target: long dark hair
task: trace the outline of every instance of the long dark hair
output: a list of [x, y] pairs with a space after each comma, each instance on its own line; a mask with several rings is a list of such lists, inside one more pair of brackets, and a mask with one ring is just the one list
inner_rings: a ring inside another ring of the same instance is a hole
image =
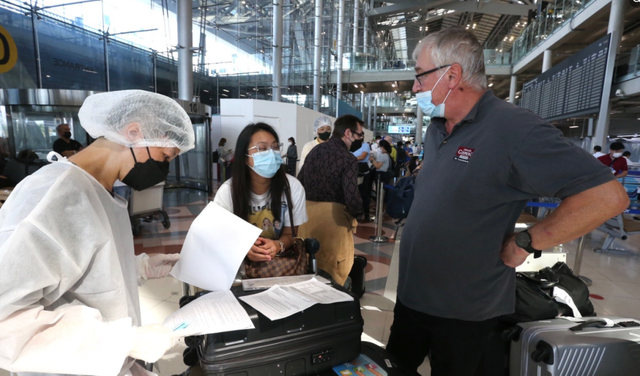
[[[251, 211], [251, 176], [250, 172], [251, 168], [246, 163], [248, 151], [252, 136], [259, 131], [265, 131], [269, 133], [279, 142], [279, 138], [276, 132], [270, 125], [261, 122], [250, 124], [243, 129], [238, 138], [234, 152], [234, 159], [232, 167], [232, 178], [231, 189], [234, 214], [246, 221]], [[289, 207], [291, 204], [290, 189], [285, 170], [286, 167], [283, 164], [271, 180], [269, 191], [271, 202], [271, 210], [275, 220], [281, 220], [282, 216], [282, 196], [284, 191]]]

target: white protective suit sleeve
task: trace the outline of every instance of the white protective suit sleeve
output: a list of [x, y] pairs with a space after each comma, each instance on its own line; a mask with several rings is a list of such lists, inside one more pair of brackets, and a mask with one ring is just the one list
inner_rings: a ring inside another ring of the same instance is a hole
[[[133, 345], [134, 331], [129, 317], [103, 323], [101, 313], [96, 309], [81, 305], [66, 305], [51, 311], [44, 311], [42, 305], [37, 303], [42, 294], [37, 291], [27, 292], [30, 286], [37, 284], [44, 290], [57, 287], [48, 284], [47, 280], [54, 281], [52, 273], [47, 267], [46, 261], [63, 264], [69, 260], [42, 259], [37, 261], [37, 257], [26, 257], [36, 246], [51, 249], [54, 245], [46, 244], [47, 240], [42, 233], [32, 228], [30, 224], [23, 222], [13, 234], [22, 240], [22, 259], [30, 260], [31, 267], [20, 262], [11, 263], [19, 269], [23, 269], [25, 273], [33, 278], [31, 283], [22, 279], [20, 283], [25, 285], [23, 292], [7, 291], [1, 287], [3, 298], [11, 298], [12, 302], [0, 309], [0, 367], [12, 371], [92, 375], [117, 375]], [[33, 299], [37, 301], [4, 318], [5, 309], [13, 305], [15, 309]], [[23, 231], [26, 236], [20, 236]], [[20, 295], [27, 295], [20, 299]]]
[[31, 372], [94, 375], [116, 375], [129, 367], [131, 360], [127, 356], [131, 350], [134, 338], [134, 326], [139, 324], [139, 311], [132, 240], [125, 206], [115, 205], [112, 197], [93, 179], [77, 167], [58, 162], [43, 168], [19, 184], [0, 211], [0, 368], [16, 372]]

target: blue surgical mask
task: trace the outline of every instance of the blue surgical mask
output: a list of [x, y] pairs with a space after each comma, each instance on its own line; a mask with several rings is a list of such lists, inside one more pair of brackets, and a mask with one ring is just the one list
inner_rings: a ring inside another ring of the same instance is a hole
[[451, 92], [451, 89], [442, 103], [436, 106], [432, 101], [432, 92], [445, 75], [449, 68], [445, 72], [438, 80], [434, 86], [433, 89], [425, 92], [421, 92], [416, 94], [417, 103], [422, 110], [424, 115], [431, 118], [438, 117], [444, 117], [445, 113], [445, 103], [448, 97]]
[[259, 175], [265, 178], [272, 178], [276, 174], [280, 167], [283, 161], [279, 153], [275, 153], [272, 149], [269, 150], [255, 153], [249, 156], [253, 158], [254, 164], [251, 168]]

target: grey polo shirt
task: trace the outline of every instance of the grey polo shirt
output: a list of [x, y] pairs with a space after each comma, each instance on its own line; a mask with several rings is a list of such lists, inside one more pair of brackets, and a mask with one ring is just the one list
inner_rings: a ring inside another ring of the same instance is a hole
[[515, 270], [504, 265], [500, 258], [503, 241], [514, 231], [514, 225], [528, 200], [537, 197], [552, 197], [565, 198], [614, 179], [613, 175], [608, 168], [588, 153], [564, 139], [560, 131], [534, 114], [495, 97], [491, 91], [487, 91], [464, 119], [447, 135], [443, 118], [434, 118], [427, 131], [424, 143], [424, 161], [416, 182], [415, 197], [402, 234], [398, 290], [398, 299], [409, 308], [435, 316], [472, 321], [479, 321], [515, 312]]

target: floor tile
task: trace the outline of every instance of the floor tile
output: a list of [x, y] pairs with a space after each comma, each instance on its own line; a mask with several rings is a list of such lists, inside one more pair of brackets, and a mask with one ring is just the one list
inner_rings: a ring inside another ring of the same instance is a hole
[[635, 281], [640, 281], [640, 273], [634, 270], [626, 268], [620, 267], [613, 267], [615, 268], [607, 267], [602, 267], [597, 270], [604, 275], [609, 279], [613, 281], [622, 282], [632, 283]]
[[142, 325], [158, 324], [162, 324], [167, 317], [179, 309], [178, 303], [163, 301], [151, 308], [142, 311]]
[[[614, 316], [634, 318], [640, 318], [640, 299], [632, 298], [624, 299], [626, 298], [610, 297], [605, 297], [605, 299], [597, 301], [597, 305], [601, 307], [609, 315]], [[603, 316], [600, 313], [599, 316]]]
[[593, 279], [593, 284], [589, 288], [589, 292], [592, 294], [596, 294], [605, 297], [613, 297], [631, 299], [635, 299], [637, 298], [615, 282], [608, 280], [599, 280]]
[[182, 296], [182, 282], [170, 276], [160, 279], [155, 279], [147, 280], [143, 285], [138, 288], [140, 296], [157, 300], [163, 301], [171, 299], [177, 303], [179, 298]]
[[368, 309], [362, 308], [361, 312], [364, 322], [364, 331], [366, 334], [379, 341], [383, 339], [384, 329], [386, 321], [387, 312], [376, 309]]
[[[636, 282], [638, 283], [617, 282], [615, 283], [620, 286], [626, 291], [633, 295], [636, 298], [640, 299], [640, 281]], [[638, 315], [640, 319], [640, 311]]]

